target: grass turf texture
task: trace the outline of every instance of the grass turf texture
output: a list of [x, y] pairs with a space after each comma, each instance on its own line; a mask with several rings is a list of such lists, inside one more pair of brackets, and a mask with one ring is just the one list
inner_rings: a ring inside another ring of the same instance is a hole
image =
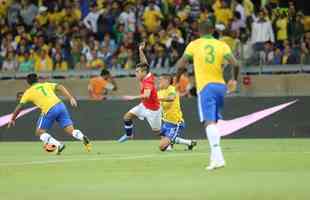
[[128, 199], [137, 200], [174, 199], [178, 200], [201, 199], [238, 200], [242, 199], [261, 200], [308, 200], [310, 196], [310, 139], [267, 139], [235, 140], [229, 139], [222, 142], [227, 164], [226, 168], [212, 172], [203, 170], [208, 163], [208, 146], [206, 141], [199, 141], [198, 148], [192, 152], [183, 151], [183, 146], [177, 145], [173, 152], [159, 152], [157, 148], [158, 141], [133, 141], [123, 144], [118, 144], [114, 142], [93, 142], [93, 152], [87, 154], [79, 142], [67, 142], [67, 147], [62, 156], [56, 156], [43, 151], [41, 143], [0, 143], [0, 200], [7, 200], [67, 200], [71, 199], [80, 200], [95, 200], [100, 199], [117, 200]]

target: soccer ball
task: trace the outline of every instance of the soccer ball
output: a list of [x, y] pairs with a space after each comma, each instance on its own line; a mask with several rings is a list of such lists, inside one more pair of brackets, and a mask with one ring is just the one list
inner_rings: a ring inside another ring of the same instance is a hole
[[52, 144], [45, 144], [43, 147], [45, 151], [50, 153], [55, 151], [56, 149], [56, 145]]

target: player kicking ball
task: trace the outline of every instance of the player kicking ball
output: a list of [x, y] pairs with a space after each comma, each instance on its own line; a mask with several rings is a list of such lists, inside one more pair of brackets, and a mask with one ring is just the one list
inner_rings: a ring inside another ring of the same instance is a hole
[[[221, 113], [224, 103], [224, 99], [227, 89], [223, 76], [222, 64], [226, 61], [234, 66], [234, 78], [228, 82], [228, 89], [231, 91], [235, 90], [239, 71], [239, 64], [236, 60], [227, 44], [212, 37], [214, 30], [214, 24], [209, 21], [199, 23], [199, 30], [201, 37], [189, 43], [186, 48], [184, 54], [176, 64], [179, 69], [186, 68], [188, 61], [193, 61], [198, 97], [198, 106], [200, 121], [204, 124], [210, 147], [211, 150], [210, 163], [206, 170], [212, 170], [226, 166], [221, 147], [220, 146], [220, 141], [221, 137], [218, 129], [216, 125], [218, 120], [222, 118]], [[180, 78], [180, 73], [178, 73], [177, 80]]]
[[140, 90], [141, 94], [138, 96], [127, 96], [128, 100], [140, 99], [141, 103], [133, 108], [125, 114], [123, 118], [124, 122], [124, 128], [126, 133], [117, 141], [121, 143], [133, 138], [133, 120], [137, 118], [141, 120], [146, 119], [151, 127], [155, 135], [160, 135], [161, 123], [161, 114], [160, 103], [157, 95], [157, 91], [155, 83], [155, 77], [149, 70], [149, 65], [143, 51], [146, 43], [142, 43], [139, 47], [139, 52], [140, 62], [136, 67], [135, 73], [137, 78], [140, 82]]
[[19, 103], [16, 108], [8, 125], [8, 127], [14, 126], [16, 118], [26, 103], [32, 103], [41, 109], [41, 115], [37, 122], [36, 134], [45, 145], [55, 145], [57, 155], [60, 155], [63, 150], [65, 149], [65, 145], [54, 138], [47, 132], [53, 125], [55, 121], [63, 128], [65, 132], [72, 136], [76, 139], [82, 141], [87, 151], [91, 151], [91, 145], [89, 139], [79, 130], [74, 128], [73, 123], [64, 103], [57, 96], [54, 92], [58, 91], [70, 101], [71, 106], [77, 107], [77, 102], [75, 99], [68, 91], [65, 87], [59, 84], [46, 82], [40, 83], [36, 74], [32, 73], [27, 76], [27, 82], [30, 86], [22, 95]]
[[180, 135], [181, 131], [185, 128], [185, 122], [184, 124], [183, 114], [181, 110], [179, 94], [176, 92], [176, 88], [170, 84], [174, 81], [170, 75], [161, 75], [159, 82], [159, 89], [158, 96], [162, 106], [163, 122], [161, 130], [161, 138], [159, 147], [161, 151], [168, 150], [171, 144], [182, 144], [187, 145], [188, 150], [192, 150], [197, 144], [197, 142], [193, 140], [189, 140], [181, 138]]

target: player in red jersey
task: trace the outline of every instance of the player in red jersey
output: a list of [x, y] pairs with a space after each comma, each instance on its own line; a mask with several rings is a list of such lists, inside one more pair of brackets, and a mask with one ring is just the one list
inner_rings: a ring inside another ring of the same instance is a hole
[[126, 97], [131, 100], [136, 99], [140, 99], [141, 103], [130, 110], [124, 115], [124, 123], [125, 133], [118, 141], [122, 143], [129, 139], [133, 138], [133, 120], [137, 118], [141, 120], [146, 119], [151, 127], [153, 131], [156, 135], [160, 135], [161, 123], [161, 114], [160, 103], [157, 94], [157, 89], [155, 83], [155, 77], [149, 70], [149, 65], [143, 51], [145, 46], [144, 41], [139, 47], [140, 63], [136, 67], [136, 76], [140, 82], [140, 88], [141, 94], [138, 96], [132, 96]]

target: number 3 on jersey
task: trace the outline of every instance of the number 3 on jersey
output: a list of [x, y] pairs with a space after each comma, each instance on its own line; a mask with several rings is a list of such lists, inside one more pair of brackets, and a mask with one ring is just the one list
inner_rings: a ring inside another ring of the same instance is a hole
[[37, 90], [43, 93], [44, 96], [48, 96], [47, 92], [46, 91], [43, 86], [38, 86], [40, 87], [36, 87], [36, 91]]
[[214, 64], [215, 58], [215, 50], [213, 46], [211, 45], [206, 45], [204, 48], [206, 52], [205, 62], [208, 64]]

